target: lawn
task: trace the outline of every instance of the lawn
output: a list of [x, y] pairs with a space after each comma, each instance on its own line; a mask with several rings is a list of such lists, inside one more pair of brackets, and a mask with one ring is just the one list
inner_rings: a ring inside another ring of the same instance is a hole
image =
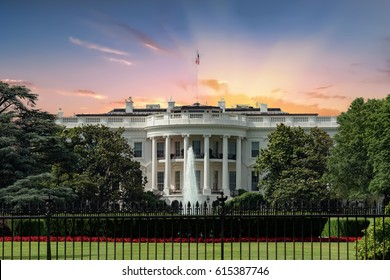
[[[139, 260], [181, 260], [196, 260], [194, 259], [206, 260], [221, 259], [221, 243], [135, 243], [95, 242], [51, 242], [51, 251], [52, 259], [69, 260], [126, 260], [130, 259]], [[241, 259], [246, 260], [266, 259], [273, 260], [291, 260], [295, 259], [300, 260], [328, 260], [330, 259], [335, 260], [339, 259], [343, 260], [356, 259], [356, 242], [350, 242], [250, 242], [233, 242], [224, 244], [224, 259], [229, 260], [233, 259], [237, 260]], [[14, 259], [16, 260], [25, 259], [47, 259], [47, 242], [22, 242], [1, 242], [0, 260]]]

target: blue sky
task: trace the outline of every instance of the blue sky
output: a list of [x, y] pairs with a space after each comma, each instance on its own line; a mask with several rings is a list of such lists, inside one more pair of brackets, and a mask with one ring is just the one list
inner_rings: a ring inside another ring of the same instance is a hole
[[[54, 114], [60, 106], [65, 114], [106, 112], [115, 107], [123, 107], [125, 98], [132, 95], [136, 107], [142, 107], [146, 104], [159, 103], [163, 105], [171, 98], [179, 104], [192, 104], [198, 97], [199, 102], [215, 105], [219, 99], [224, 98], [229, 108], [237, 103], [244, 104], [268, 103], [270, 107], [279, 107], [289, 112], [316, 112], [327, 115], [334, 115], [346, 110], [355, 97], [384, 98], [390, 91], [390, 1], [380, 0], [342, 1], [232, 0], [186, 1], [182, 0], [108, 1], [45, 1], [41, 0], [31, 1], [11, 0], [2, 2], [0, 22], [0, 79], [13, 84], [24, 84], [40, 95], [38, 106]], [[195, 57], [199, 50], [201, 65], [195, 65]]]

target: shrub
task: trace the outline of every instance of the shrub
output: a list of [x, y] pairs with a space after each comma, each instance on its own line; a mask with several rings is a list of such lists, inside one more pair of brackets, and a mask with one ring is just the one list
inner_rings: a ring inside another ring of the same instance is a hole
[[351, 218], [348, 219], [344, 218], [330, 218], [325, 225], [323, 230], [320, 236], [328, 237], [333, 236], [338, 237], [358, 237], [364, 235], [364, 230], [369, 226], [371, 219], [357, 218], [359, 219]]
[[12, 228], [13, 236], [42, 236], [47, 234], [45, 220], [41, 219], [18, 219], [13, 222]]
[[234, 198], [226, 203], [227, 208], [228, 207], [244, 209], [257, 209], [260, 205], [265, 203], [265, 201], [263, 195], [257, 192], [245, 192], [239, 196]]
[[0, 222], [0, 236], [9, 236], [11, 235], [11, 231], [8, 225], [6, 220], [5, 219], [1, 219]]
[[[221, 221], [219, 215], [201, 216], [155, 216], [143, 215], [136, 217], [110, 217], [106, 216], [98, 217], [88, 217], [80, 218], [76, 217], [62, 218], [53, 218], [51, 221], [51, 235], [64, 237], [71, 236], [111, 237], [154, 238], [199, 237], [220, 237], [222, 233], [221, 230]], [[224, 224], [224, 236], [237, 238], [244, 237], [301, 237], [319, 236], [327, 219], [322, 217], [289, 217], [291, 216], [277, 217], [272, 216], [266, 217], [258, 217], [242, 216], [236, 215], [234, 216], [226, 216]], [[47, 232], [45, 220], [33, 220], [23, 219], [14, 221], [12, 229], [14, 236], [45, 236]]]
[[[365, 232], [365, 236], [359, 241], [358, 246], [358, 255], [359, 259], [370, 259], [368, 260], [377, 259], [383, 259], [390, 260], [390, 218], [386, 217], [382, 217], [384, 218], [375, 219], [370, 225]], [[390, 204], [386, 207], [385, 212], [386, 214], [390, 214]]]

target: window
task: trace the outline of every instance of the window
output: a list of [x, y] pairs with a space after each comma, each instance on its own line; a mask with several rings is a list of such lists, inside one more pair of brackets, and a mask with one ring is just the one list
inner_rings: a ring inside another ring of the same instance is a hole
[[134, 145], [134, 157], [137, 158], [141, 158], [142, 156], [142, 142], [135, 142]]
[[210, 155], [211, 158], [221, 158], [219, 154], [219, 142], [215, 141], [213, 146], [214, 150], [211, 150]]
[[259, 175], [257, 171], [252, 171], [251, 182], [251, 190], [253, 191], [257, 191], [259, 190], [258, 186], [259, 180]]
[[236, 171], [230, 171], [229, 174], [229, 186], [231, 191], [237, 190], [236, 189]]
[[180, 171], [175, 171], [175, 190], [180, 190]]
[[158, 142], [157, 145], [157, 157], [160, 158], [164, 158], [164, 144], [166, 143], [162, 142]]
[[157, 187], [159, 191], [163, 191], [164, 189], [164, 172], [157, 172]]
[[236, 142], [230, 141], [228, 143], [228, 159], [236, 159]]
[[195, 176], [197, 189], [200, 190], [200, 170], [195, 170]]
[[252, 142], [251, 145], [252, 143], [251, 148], [251, 156], [252, 158], [257, 157], [259, 156], [260, 152], [260, 147], [259, 142]]
[[193, 150], [195, 155], [199, 155], [201, 152], [200, 141], [198, 140], [194, 140], [192, 144]]
[[218, 190], [218, 170], [216, 170], [214, 171], [213, 186], [213, 190]]
[[180, 157], [181, 150], [180, 147], [180, 143], [181, 142], [177, 141], [175, 143], [175, 157]]

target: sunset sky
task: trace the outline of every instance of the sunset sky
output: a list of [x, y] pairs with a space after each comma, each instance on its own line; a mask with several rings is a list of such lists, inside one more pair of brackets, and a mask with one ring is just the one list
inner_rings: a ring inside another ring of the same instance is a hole
[[[336, 115], [348, 109], [350, 103], [355, 97], [374, 98], [383, 98], [390, 93], [390, 0], [205, 0], [105, 0], [66, 0], [48, 1], [4, 0], [0, 6], [0, 80], [13, 84], [24, 84], [40, 96], [37, 107], [55, 114], [60, 106], [66, 115], [81, 113], [103, 113], [115, 108], [123, 108], [125, 98], [132, 96], [136, 108], [158, 103], [165, 107], [168, 100], [175, 100], [177, 105], [188, 105], [197, 101], [203, 104], [216, 105], [219, 99], [224, 98], [228, 108], [242, 103], [254, 106], [258, 103], [267, 103], [269, 107], [278, 107], [290, 113], [318, 113], [322, 115]], [[197, 50], [200, 56], [200, 65], [195, 64]]]

